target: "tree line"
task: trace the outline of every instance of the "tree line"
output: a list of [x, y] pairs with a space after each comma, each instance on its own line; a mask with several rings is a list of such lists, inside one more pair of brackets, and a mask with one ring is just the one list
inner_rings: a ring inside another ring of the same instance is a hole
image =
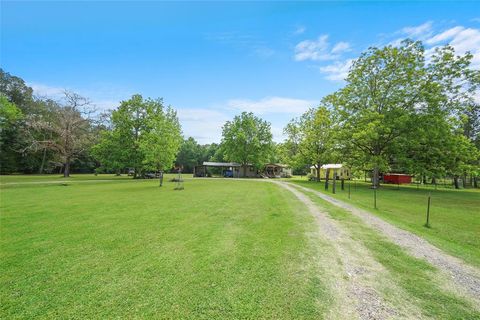
[[[387, 46], [383, 48], [370, 48], [355, 60], [348, 73], [345, 86], [322, 99], [319, 106], [311, 109], [300, 117], [292, 120], [284, 129], [287, 139], [280, 147], [284, 161], [299, 168], [312, 164], [318, 169], [322, 164], [339, 162], [348, 164], [358, 172], [367, 171], [372, 172], [372, 186], [378, 188], [380, 172], [410, 173], [421, 177], [423, 181], [430, 179], [434, 184], [437, 179], [447, 176], [453, 177], [455, 187], [459, 188], [459, 178], [471, 177], [476, 187], [480, 170], [480, 113], [479, 98], [480, 71], [471, 68], [472, 55], [468, 53], [459, 57], [450, 45], [426, 52], [421, 42], [406, 40], [400, 46]], [[318, 175], [317, 180], [323, 178]]]
[[[116, 109], [99, 113], [88, 99], [70, 91], [65, 91], [61, 98], [55, 99], [35, 96], [31, 87], [27, 86], [23, 79], [12, 75], [0, 69], [0, 174], [25, 173], [60, 173], [67, 177], [73, 172], [120, 173], [133, 172], [133, 178], [143, 178], [147, 172], [174, 171], [193, 172], [193, 167], [206, 161], [236, 161], [246, 164], [259, 165], [272, 155], [272, 137], [269, 124], [250, 113], [244, 113], [225, 125], [222, 143], [201, 145], [192, 137], [184, 139], [176, 112], [171, 106], [166, 106], [162, 99], [146, 99], [137, 94], [125, 101], [120, 102]], [[236, 148], [241, 144], [246, 145], [240, 153]], [[232, 138], [243, 140], [233, 142]]]
[[[373, 186], [378, 187], [381, 172], [410, 173], [435, 183], [436, 179], [451, 176], [457, 189], [460, 181], [469, 175], [476, 187], [480, 171], [480, 112], [479, 99], [480, 71], [471, 67], [472, 54], [458, 56], [452, 47], [448, 46], [426, 51], [421, 42], [406, 40], [397, 46], [372, 47], [360, 55], [351, 66], [343, 87], [323, 98], [318, 105], [288, 123], [284, 130], [286, 138], [282, 143], [274, 143], [269, 123], [251, 113], [244, 112], [225, 123], [222, 129], [222, 141], [218, 144], [201, 145], [192, 138], [183, 138], [176, 111], [159, 99], [145, 99], [140, 95], [134, 95], [128, 100], [120, 102], [117, 109], [99, 114], [87, 99], [67, 90], [61, 100], [35, 97], [31, 88], [21, 79], [0, 70], [1, 173], [25, 172], [32, 173], [62, 172], [67, 177], [71, 169], [77, 172], [102, 172], [121, 173], [130, 168], [136, 177], [142, 177], [145, 172], [181, 168], [185, 172], [192, 172], [194, 166], [205, 161], [231, 161], [260, 168], [267, 162], [282, 162], [290, 165], [296, 173], [307, 173], [311, 164], [318, 169], [327, 163], [344, 163], [357, 172], [371, 172]], [[316, 180], [323, 180], [318, 170]]]

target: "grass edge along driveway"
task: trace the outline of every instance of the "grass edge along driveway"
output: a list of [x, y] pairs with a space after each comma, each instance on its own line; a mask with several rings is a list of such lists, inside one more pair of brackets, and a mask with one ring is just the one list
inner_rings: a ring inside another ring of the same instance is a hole
[[[337, 186], [336, 194], [332, 194], [331, 184], [328, 191], [324, 191], [324, 183], [312, 182], [293, 178], [292, 182], [346, 202], [369, 212], [396, 226], [411, 232], [425, 239], [438, 248], [452, 255], [461, 259], [477, 268], [480, 268], [480, 215], [480, 190], [458, 190], [437, 188], [439, 190], [429, 189], [418, 189], [408, 186], [401, 186], [398, 191], [397, 186], [383, 185], [377, 192], [377, 209], [373, 209], [373, 192], [368, 183], [348, 181], [345, 182], [345, 190], [341, 190], [339, 182]], [[425, 228], [427, 200], [427, 194], [431, 194], [430, 228]], [[348, 186], [350, 182], [351, 199], [348, 199]]]

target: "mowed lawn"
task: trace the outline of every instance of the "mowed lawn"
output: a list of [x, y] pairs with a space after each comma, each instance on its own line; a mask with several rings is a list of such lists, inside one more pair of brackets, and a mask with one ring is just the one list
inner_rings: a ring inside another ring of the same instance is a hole
[[[138, 181], [88, 182], [75, 184], [1, 185], [0, 319], [21, 318], [134, 318], [147, 317], [185, 319], [269, 318], [274, 319], [321, 318], [327, 307], [324, 302], [327, 293], [314, 263], [315, 249], [306, 235], [315, 228], [312, 218], [290, 193], [271, 184], [252, 181], [186, 180], [184, 191], [173, 191], [175, 184], [169, 181], [160, 189], [156, 180]], [[16, 182], [10, 176], [8, 182]]]
[[[480, 190], [466, 189], [462, 190], [446, 189], [438, 186], [437, 191], [432, 187], [418, 189], [413, 186], [401, 186], [383, 185], [377, 191], [377, 210], [374, 209], [373, 191], [369, 183], [359, 182], [345, 182], [345, 190], [341, 191], [340, 182], [337, 183], [336, 194], [332, 194], [331, 184], [328, 191], [324, 191], [324, 182], [311, 182], [304, 179], [296, 178], [293, 182], [325, 193], [369, 211], [378, 216], [402, 228], [418, 234], [445, 251], [460, 258], [473, 265], [480, 267]], [[430, 228], [425, 228], [428, 195], [431, 194], [430, 222]], [[351, 199], [348, 199], [348, 183], [350, 184]]]

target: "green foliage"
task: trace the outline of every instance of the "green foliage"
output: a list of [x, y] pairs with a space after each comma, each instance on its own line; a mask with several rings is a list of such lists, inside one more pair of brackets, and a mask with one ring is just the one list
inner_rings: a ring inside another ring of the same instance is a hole
[[[323, 105], [317, 108], [311, 108], [298, 119], [294, 119], [285, 127], [284, 132], [287, 136], [286, 140], [280, 148], [284, 157], [286, 162], [294, 168], [309, 168], [312, 164], [318, 168], [322, 165], [335, 160], [338, 158], [335, 151], [335, 139], [336, 123], [333, 112]], [[320, 170], [317, 170], [318, 175]]]
[[204, 155], [204, 149], [194, 138], [190, 137], [187, 139], [183, 140], [178, 153], [176, 161], [175, 161], [177, 165], [183, 167], [182, 172], [193, 172], [193, 168], [197, 165], [202, 163], [202, 159]]
[[[67, 119], [74, 120], [71, 124], [75, 126], [81, 121], [83, 129], [90, 134], [94, 129], [94, 124], [89, 121], [84, 127], [84, 114], [71, 113], [72, 105], [67, 98], [58, 102], [45, 98], [34, 97], [32, 88], [28, 87], [23, 80], [0, 69], [0, 93], [2, 101], [2, 112], [7, 112], [8, 115], [2, 114], [2, 120], [10, 117], [16, 120], [1, 124], [2, 128], [0, 140], [2, 141], [0, 154], [1, 172], [6, 173], [20, 172], [27, 173], [37, 172], [42, 173], [54, 171], [55, 167], [63, 168], [65, 161], [65, 154], [69, 152], [70, 147], [61, 147], [57, 138], [62, 134], [59, 126], [62, 122], [66, 125]], [[91, 159], [86, 151], [87, 146], [82, 147], [82, 152], [75, 155], [71, 160], [77, 171], [90, 171], [92, 167]], [[79, 142], [85, 142], [84, 135], [75, 137], [74, 143], [77, 147]], [[17, 117], [18, 112], [10, 107], [4, 108], [3, 106], [13, 104], [21, 113], [21, 117]], [[68, 137], [64, 136], [62, 141], [68, 141]], [[69, 97], [75, 97], [72, 93]]]
[[96, 159], [101, 162], [101, 169], [106, 170], [110, 170], [119, 173], [125, 168], [125, 163], [127, 162], [127, 158], [123, 148], [120, 133], [119, 131], [102, 130], [99, 134], [99, 138], [97, 144], [93, 145], [91, 151], [92, 156]]
[[270, 159], [272, 151], [272, 136], [269, 123], [257, 117], [252, 113], [243, 112], [241, 115], [234, 117], [233, 121], [227, 121], [223, 127], [222, 147], [225, 157], [229, 161], [239, 162], [243, 165], [251, 164], [259, 168]]
[[2, 94], [0, 94], [0, 129], [3, 130], [7, 129], [8, 127], [12, 125], [22, 117], [22, 113], [20, 109], [13, 103], [10, 102], [7, 98], [7, 97]]
[[461, 111], [473, 98], [477, 85], [478, 72], [470, 70], [469, 66], [472, 56], [468, 54], [462, 57], [455, 56], [453, 48], [447, 46], [436, 50], [428, 64], [425, 60], [424, 49], [420, 42], [414, 42], [406, 40], [399, 47], [370, 48], [357, 59], [350, 70], [346, 86], [325, 99], [338, 110], [340, 129], [338, 137], [345, 154], [354, 165], [368, 169], [374, 169], [373, 185], [378, 185], [378, 173], [382, 170], [394, 170], [402, 172], [436, 175], [446, 172], [453, 174], [459, 170], [464, 162], [475, 162], [474, 157], [463, 155], [463, 159], [456, 159], [457, 151], [469, 149], [456, 133]]
[[147, 123], [148, 131], [142, 133], [140, 143], [140, 150], [145, 156], [143, 163], [146, 168], [152, 170], [163, 170], [170, 169], [174, 162], [182, 141], [181, 128], [175, 111], [171, 107], [163, 108], [160, 100], [155, 101], [149, 101], [151, 111], [150, 116], [146, 119]]
[[119, 108], [111, 112], [111, 128], [105, 129], [98, 142], [93, 148], [93, 153], [97, 159], [105, 168], [117, 171], [127, 167], [135, 168], [135, 176], [140, 176], [147, 170], [165, 170], [171, 168], [181, 143], [181, 130], [176, 113], [171, 107], [164, 107], [162, 99], [145, 99], [140, 95], [133, 95], [129, 100], [121, 102]]

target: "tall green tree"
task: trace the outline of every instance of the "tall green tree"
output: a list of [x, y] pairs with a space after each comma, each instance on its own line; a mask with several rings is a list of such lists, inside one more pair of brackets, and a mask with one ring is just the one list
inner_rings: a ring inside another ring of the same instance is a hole
[[[375, 188], [379, 185], [379, 172], [390, 168], [391, 162], [401, 160], [411, 146], [417, 144], [418, 132], [426, 122], [428, 126], [436, 121], [423, 121], [422, 114], [426, 114], [430, 117], [440, 117], [455, 116], [460, 107], [470, 99], [475, 89], [475, 84], [471, 81], [475, 76], [468, 67], [471, 59], [469, 54], [462, 57], [457, 57], [451, 47], [446, 47], [436, 50], [427, 63], [425, 59], [424, 49], [421, 43], [407, 40], [397, 47], [370, 48], [357, 59], [350, 69], [346, 86], [329, 98], [337, 108], [340, 117], [342, 145], [352, 153], [361, 157], [365, 167], [373, 168], [373, 176], [372, 183]], [[439, 133], [426, 138], [441, 138]], [[450, 135], [453, 131], [447, 131]]]
[[176, 164], [184, 168], [181, 171], [191, 173], [194, 167], [202, 162], [203, 155], [204, 151], [202, 146], [198, 144], [198, 143], [192, 136], [187, 139], [183, 140], [178, 153], [176, 161]]
[[120, 131], [104, 129], [105, 130], [100, 131], [97, 143], [92, 146], [91, 153], [96, 160], [100, 162], [100, 170], [112, 171], [119, 175], [121, 174], [122, 170], [126, 168], [125, 164], [129, 161], [123, 145]]
[[164, 170], [171, 167], [181, 143], [181, 131], [177, 116], [172, 108], [164, 106], [162, 99], [145, 99], [139, 94], [133, 96], [128, 100], [122, 101], [119, 107], [111, 113], [110, 124], [93, 149], [94, 155], [103, 166], [111, 170], [118, 170], [128, 167], [134, 169], [134, 178], [142, 177], [146, 170]]
[[222, 138], [221, 144], [225, 157], [229, 161], [234, 161], [242, 164], [245, 176], [247, 165], [252, 165], [258, 168], [269, 160], [272, 150], [272, 135], [269, 123], [251, 113], [244, 112], [236, 117], [231, 121], [227, 121], [223, 127]]
[[300, 125], [302, 134], [302, 138], [299, 145], [299, 151], [303, 158], [316, 167], [317, 171], [317, 180], [320, 181], [320, 167], [330, 161], [334, 158], [334, 135], [334, 124], [332, 120], [331, 113], [324, 105], [315, 109], [311, 109], [301, 116]]
[[379, 171], [388, 167], [389, 154], [400, 137], [408, 132], [415, 125], [415, 106], [422, 101], [421, 89], [424, 84], [423, 80], [425, 76], [423, 67], [424, 63], [423, 48], [419, 43], [406, 42], [399, 47], [388, 46], [382, 49], [371, 48], [357, 59], [351, 68], [347, 78], [347, 85], [338, 92], [336, 96], [330, 97], [338, 109], [342, 126], [342, 137], [347, 149], [355, 149], [361, 155], [366, 166], [373, 168], [373, 186], [377, 187], [379, 183]]
[[[176, 112], [170, 107], [164, 107], [161, 99], [155, 100], [147, 100], [147, 126], [148, 130], [142, 133], [140, 141], [140, 149], [144, 156], [143, 164], [145, 169], [161, 171], [172, 168], [182, 141], [181, 129]], [[160, 178], [160, 187], [164, 179]]]

